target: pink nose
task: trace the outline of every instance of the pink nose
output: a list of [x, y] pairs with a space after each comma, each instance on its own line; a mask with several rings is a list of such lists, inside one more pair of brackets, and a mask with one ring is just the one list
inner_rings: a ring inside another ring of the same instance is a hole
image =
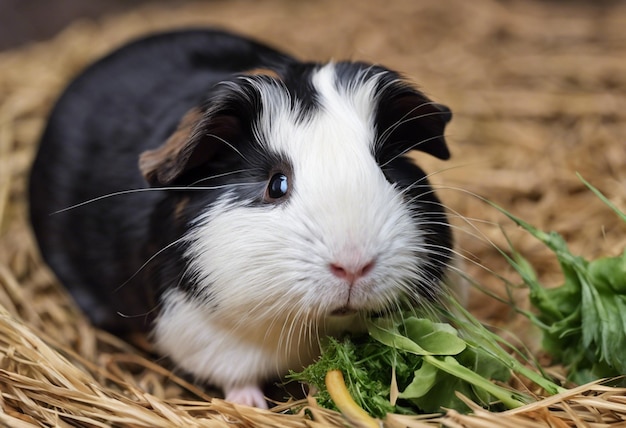
[[369, 262], [356, 266], [352, 267], [348, 267], [343, 265], [339, 263], [331, 263], [330, 268], [331, 272], [337, 277], [346, 281], [352, 284], [369, 273], [373, 269], [375, 262], [370, 260]]

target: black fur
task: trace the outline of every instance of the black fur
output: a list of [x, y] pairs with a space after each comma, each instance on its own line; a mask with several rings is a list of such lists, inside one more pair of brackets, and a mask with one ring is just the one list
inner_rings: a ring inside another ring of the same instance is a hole
[[[398, 188], [405, 190], [405, 200], [412, 202], [407, 205], [411, 208], [414, 218], [419, 220], [420, 226], [424, 231], [424, 243], [425, 251], [416, 255], [416, 260], [426, 261], [422, 269], [426, 272], [423, 276], [426, 280], [422, 283], [414, 284], [418, 292], [415, 296], [424, 297], [431, 300], [437, 300], [442, 289], [438, 283], [443, 277], [452, 259], [453, 238], [444, 208], [429, 182], [426, 173], [410, 159], [404, 156], [400, 156], [389, 162], [383, 168], [383, 172], [389, 181], [395, 183]], [[412, 302], [419, 305], [419, 302]]]
[[[148, 327], [161, 291], [184, 270], [179, 266], [169, 266], [173, 259], [182, 264], [177, 246], [166, 250], [159, 259], [169, 261], [164, 269], [154, 269], [156, 263], [138, 273], [138, 269], [159, 250], [180, 237], [183, 221], [171, 223], [177, 199], [184, 197], [183, 191], [174, 199], [165, 197], [166, 192], [152, 191], [111, 197], [60, 213], [55, 212], [98, 197], [121, 191], [146, 188], [146, 183], [137, 166], [140, 153], [162, 145], [175, 129], [181, 117], [190, 109], [203, 103], [216, 83], [231, 78], [233, 74], [260, 67], [280, 70], [295, 60], [288, 56], [251, 41], [219, 31], [193, 30], [157, 35], [132, 43], [94, 64], [72, 83], [54, 107], [30, 176], [30, 210], [32, 224], [44, 258], [96, 325], [115, 331]], [[197, 192], [187, 196], [197, 199]], [[119, 317], [118, 312], [130, 318]]]

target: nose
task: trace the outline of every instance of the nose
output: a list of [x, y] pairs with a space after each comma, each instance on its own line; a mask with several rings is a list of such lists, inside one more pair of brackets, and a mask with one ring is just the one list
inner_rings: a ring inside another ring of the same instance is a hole
[[330, 264], [330, 270], [334, 276], [341, 279], [346, 281], [351, 284], [355, 283], [359, 279], [367, 275], [373, 268], [375, 264], [375, 260], [370, 260], [364, 263], [355, 264], [354, 266], [349, 266], [344, 263], [338, 263], [338, 262]]

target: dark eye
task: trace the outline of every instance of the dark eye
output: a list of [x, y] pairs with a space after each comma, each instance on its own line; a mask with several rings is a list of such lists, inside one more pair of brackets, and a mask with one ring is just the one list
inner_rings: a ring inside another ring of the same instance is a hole
[[267, 197], [271, 200], [275, 199], [279, 199], [283, 197], [288, 193], [289, 187], [288, 178], [285, 174], [281, 173], [276, 173], [270, 178], [269, 183], [267, 189]]

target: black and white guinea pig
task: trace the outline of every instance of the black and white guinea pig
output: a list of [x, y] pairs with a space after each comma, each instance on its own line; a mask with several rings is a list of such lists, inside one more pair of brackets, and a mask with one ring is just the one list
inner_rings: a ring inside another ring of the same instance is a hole
[[71, 83], [52, 112], [30, 176], [30, 216], [43, 257], [95, 325], [119, 334], [149, 330], [157, 349], [195, 377], [223, 388], [227, 400], [265, 407], [261, 384], [291, 369], [299, 369], [317, 356], [319, 337], [362, 328], [363, 317], [434, 301], [444, 291], [441, 281], [451, 260], [452, 237], [443, 207], [430, 186], [426, 174], [405, 155], [414, 149], [445, 160], [449, 157], [443, 131], [452, 114], [407, 83], [399, 74], [380, 66], [358, 62], [305, 63], [248, 39], [213, 30], [187, 30], [151, 36], [127, 45], [94, 64]]

